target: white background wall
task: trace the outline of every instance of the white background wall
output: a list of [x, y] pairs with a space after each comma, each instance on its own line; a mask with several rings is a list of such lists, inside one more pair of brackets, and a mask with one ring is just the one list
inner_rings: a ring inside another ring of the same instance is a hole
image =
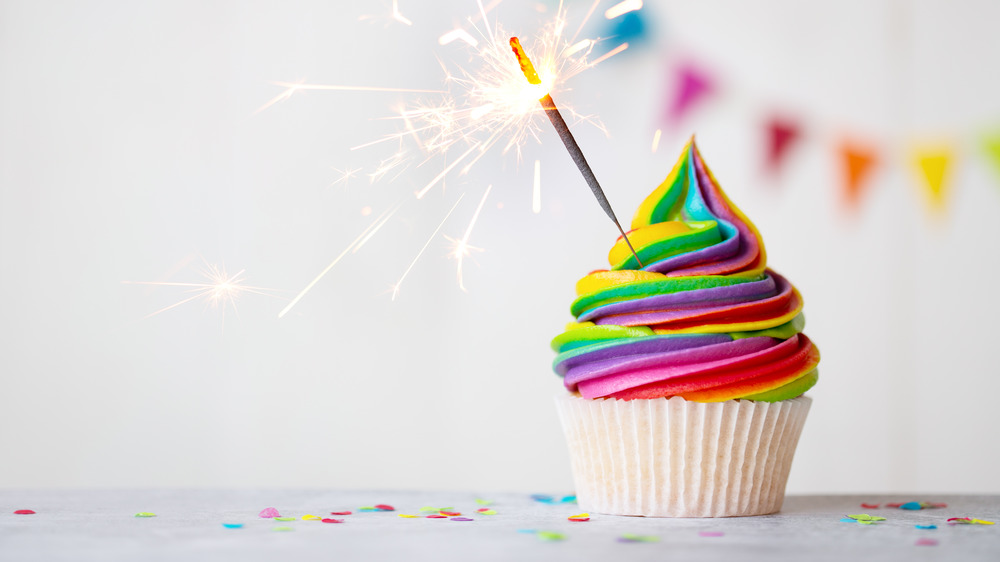
[[[0, 2], [0, 486], [296, 486], [544, 491], [570, 491], [568, 460], [551, 399], [561, 386], [550, 370], [549, 340], [568, 321], [573, 282], [604, 262], [615, 235], [546, 122], [521, 161], [497, 155], [418, 202], [411, 198], [441, 167], [412, 169], [393, 182], [370, 185], [365, 178], [330, 187], [339, 167], [371, 169], [389, 149], [348, 150], [394, 130], [396, 122], [378, 120], [413, 95], [306, 92], [255, 116], [254, 110], [281, 91], [271, 80], [437, 89], [443, 77], [437, 59], [464, 62], [460, 46], [439, 47], [436, 38], [477, 11], [472, 1], [399, 2], [412, 27], [389, 20], [390, 1], [375, 2]], [[980, 133], [1000, 123], [1000, 44], [995, 39], [1000, 4], [984, 1], [719, 2], [646, 2], [656, 39], [574, 79], [557, 100], [600, 117], [609, 132], [577, 126], [578, 138], [623, 220], [664, 176], [691, 130], [721, 183], [763, 232], [771, 265], [793, 281], [806, 298], [807, 332], [822, 349], [821, 377], [788, 489], [792, 492], [1000, 492], [994, 469], [1000, 458], [994, 439], [1000, 378], [997, 366], [1000, 180], [976, 146]], [[371, 222], [359, 209], [384, 210], [403, 197], [401, 212], [363, 250], [344, 259], [286, 318], [276, 318], [286, 301], [248, 295], [239, 302], [239, 318], [190, 304], [144, 320], [145, 315], [186, 296], [180, 289], [121, 284], [125, 280], [197, 282], [200, 259], [245, 271], [249, 283], [295, 294]], [[693, 57], [716, 72], [721, 92], [650, 152], [672, 61]], [[905, 151], [912, 140], [941, 134], [954, 138], [960, 151], [948, 213], [936, 220], [925, 211]], [[468, 193], [441, 233], [460, 237], [486, 184], [495, 188], [469, 243], [487, 249], [466, 266], [467, 294], [458, 290], [444, 237], [435, 239], [392, 303], [387, 292], [461, 192]], [[860, 213], [851, 216], [837, 205], [841, 177], [833, 149], [843, 133], [855, 133], [885, 149]], [[807, 135], [778, 179], [761, 176], [761, 119], [774, 108], [802, 116]], [[541, 18], [532, 4], [508, 0], [490, 15], [521, 35], [530, 35]], [[531, 214], [531, 163], [542, 159], [543, 211]], [[575, 23], [590, 2], [568, 2]]]

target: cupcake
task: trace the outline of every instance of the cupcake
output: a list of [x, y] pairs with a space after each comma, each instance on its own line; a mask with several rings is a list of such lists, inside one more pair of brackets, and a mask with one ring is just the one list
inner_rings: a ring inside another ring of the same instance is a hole
[[722, 191], [691, 140], [667, 178], [640, 204], [628, 235], [642, 266], [621, 236], [609, 252], [610, 269], [594, 271], [578, 281], [571, 312], [578, 320], [553, 340], [554, 368], [568, 390], [556, 399], [569, 447], [578, 501], [583, 510], [605, 514], [672, 517], [719, 517], [769, 514], [780, 510], [793, 455], [812, 400], [802, 395], [817, 383], [819, 352], [805, 334], [801, 295], [784, 277], [767, 268], [763, 242], [756, 228]]

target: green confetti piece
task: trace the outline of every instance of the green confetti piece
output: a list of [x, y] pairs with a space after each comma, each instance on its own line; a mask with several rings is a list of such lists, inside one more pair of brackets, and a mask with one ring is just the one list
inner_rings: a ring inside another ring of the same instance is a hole
[[294, 517], [276, 517], [272, 520], [279, 521], [295, 521], [298, 520]]
[[432, 512], [436, 512], [440, 511], [440, 509], [433, 507], [430, 506], [420, 507], [419, 512], [424, 513]]
[[658, 536], [653, 536], [630, 534], [624, 534], [621, 538], [629, 541], [642, 542], [657, 542], [660, 540]]
[[293, 527], [287, 526], [277, 526], [272, 529], [274, 531], [279, 532], [283, 532], [294, 531]]
[[566, 536], [564, 534], [550, 531], [539, 531], [535, 534], [542, 540], [547, 541], [561, 541], [566, 539]]
[[150, 517], [155, 517], [156, 515], [155, 513], [147, 512], [140, 512], [135, 514], [135, 517], [147, 518]]
[[497, 511], [493, 509], [487, 509], [489, 510], [481, 511], [477, 511], [477, 513], [479, 513], [483, 515], [494, 515], [498, 512]]
[[850, 515], [846, 516], [860, 522], [871, 522], [884, 521], [887, 520], [883, 517], [876, 516], [872, 516], [868, 514], [858, 514]]
[[476, 499], [475, 500], [476, 504], [482, 506], [488, 506], [493, 504], [495, 502], [492, 500], [490, 500], [478, 498]]

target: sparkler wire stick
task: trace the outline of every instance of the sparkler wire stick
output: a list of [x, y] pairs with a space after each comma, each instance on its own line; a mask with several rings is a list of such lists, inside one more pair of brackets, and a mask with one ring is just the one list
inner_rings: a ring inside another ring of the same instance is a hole
[[[553, 126], [601, 207], [617, 227], [641, 268], [643, 265], [616, 216], [604, 192], [579, 146], [551, 96], [547, 92], [539, 101]], [[523, 49], [517, 37], [510, 37], [510, 46], [516, 56], [522, 72], [529, 83], [535, 85], [542, 83], [533, 65]]]

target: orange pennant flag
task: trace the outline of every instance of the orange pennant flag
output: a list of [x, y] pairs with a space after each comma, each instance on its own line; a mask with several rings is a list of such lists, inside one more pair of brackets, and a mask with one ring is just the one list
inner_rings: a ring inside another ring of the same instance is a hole
[[953, 152], [948, 146], [938, 145], [919, 147], [914, 150], [913, 158], [923, 180], [922, 186], [926, 198], [933, 211], [942, 211], [945, 206], [947, 196], [950, 189], [950, 170], [953, 158]]
[[856, 208], [859, 203], [862, 191], [873, 167], [878, 159], [873, 148], [848, 141], [841, 143], [840, 151], [845, 175], [845, 179], [843, 195], [844, 201], [849, 207]]

